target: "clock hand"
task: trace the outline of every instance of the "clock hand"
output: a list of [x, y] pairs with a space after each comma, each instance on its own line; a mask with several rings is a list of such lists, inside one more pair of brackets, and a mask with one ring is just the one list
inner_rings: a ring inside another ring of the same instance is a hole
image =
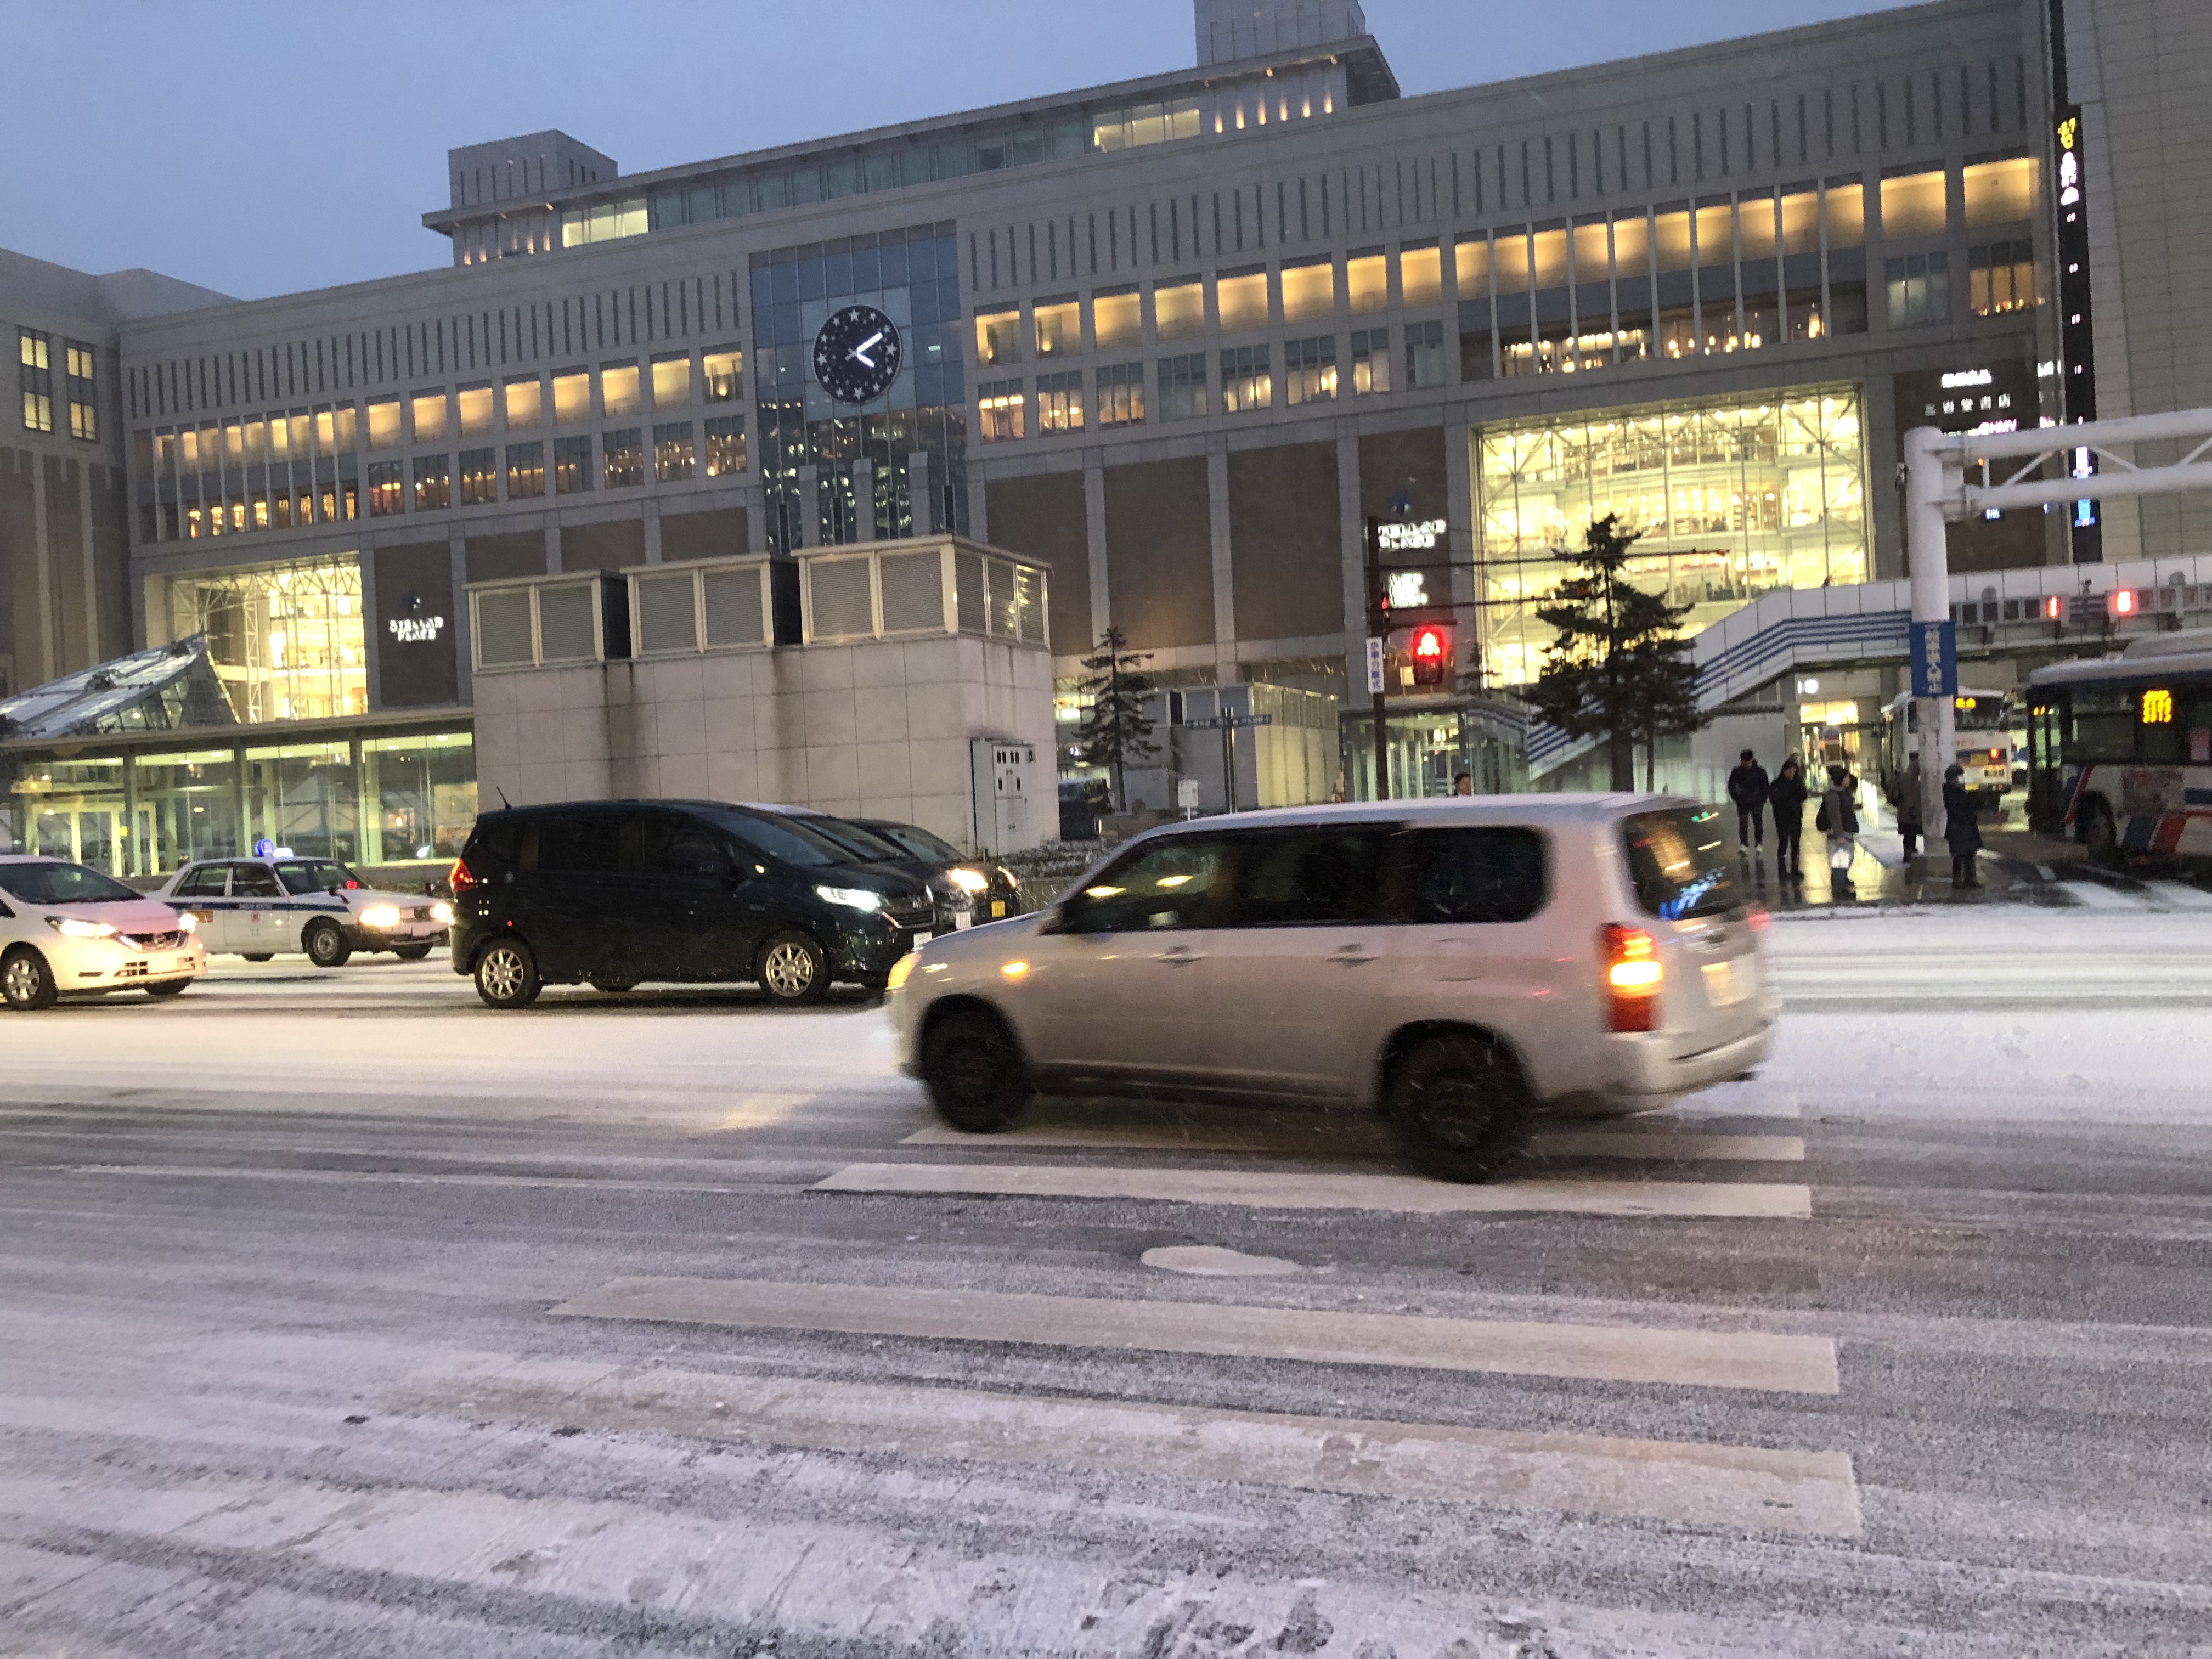
[[877, 366], [876, 362], [866, 354], [885, 337], [883, 331], [879, 331], [867, 340], [853, 349], [850, 355], [855, 360], [872, 369]]

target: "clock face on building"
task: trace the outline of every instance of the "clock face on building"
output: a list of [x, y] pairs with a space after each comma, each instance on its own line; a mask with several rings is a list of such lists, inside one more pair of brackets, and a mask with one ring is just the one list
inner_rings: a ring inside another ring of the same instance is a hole
[[851, 305], [832, 313], [818, 333], [814, 346], [814, 373], [818, 382], [834, 400], [861, 405], [882, 396], [896, 380], [902, 362], [902, 343], [895, 325], [883, 312], [867, 305]]

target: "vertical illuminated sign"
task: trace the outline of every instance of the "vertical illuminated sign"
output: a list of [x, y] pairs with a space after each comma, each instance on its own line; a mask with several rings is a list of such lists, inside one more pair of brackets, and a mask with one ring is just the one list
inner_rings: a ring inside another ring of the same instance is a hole
[[[2050, 37], [2056, 120], [2054, 129], [2054, 244], [2057, 280], [2060, 402], [2057, 417], [2065, 424], [2097, 419], [2082, 119], [2079, 107], [2069, 103], [2063, 0], [2050, 0]], [[2075, 501], [2069, 514], [2069, 532], [2072, 560], [2078, 564], [2102, 562], [2100, 512], [2094, 498]], [[2094, 459], [2084, 448], [2069, 457], [2069, 475], [2084, 478], [2095, 476]]]

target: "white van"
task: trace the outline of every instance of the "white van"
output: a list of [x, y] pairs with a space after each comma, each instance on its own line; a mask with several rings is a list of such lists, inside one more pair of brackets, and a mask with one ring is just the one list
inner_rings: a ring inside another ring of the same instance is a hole
[[1668, 796], [1531, 795], [1299, 808], [1218, 817], [1163, 828], [1128, 843], [1040, 913], [929, 942], [893, 970], [889, 1006], [908, 1073], [923, 1079], [946, 1122], [980, 1133], [1011, 1127], [1033, 1092], [1158, 1094], [1263, 1102], [1303, 1099], [1383, 1111], [1417, 1165], [1446, 1180], [1482, 1181], [1511, 1160], [1539, 1110], [1602, 1115], [1644, 1111], [1750, 1072], [1767, 1056], [1779, 1004], [1768, 990], [1759, 935], [1765, 921], [1735, 885], [1727, 832], [1717, 810]]

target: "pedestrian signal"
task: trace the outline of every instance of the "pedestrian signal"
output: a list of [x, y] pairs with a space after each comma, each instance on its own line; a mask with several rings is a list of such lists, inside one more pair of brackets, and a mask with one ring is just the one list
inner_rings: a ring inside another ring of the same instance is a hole
[[1442, 684], [1450, 657], [1450, 641], [1448, 630], [1439, 626], [1424, 626], [1414, 632], [1411, 650], [1414, 684], [1420, 686], [1434, 686]]

